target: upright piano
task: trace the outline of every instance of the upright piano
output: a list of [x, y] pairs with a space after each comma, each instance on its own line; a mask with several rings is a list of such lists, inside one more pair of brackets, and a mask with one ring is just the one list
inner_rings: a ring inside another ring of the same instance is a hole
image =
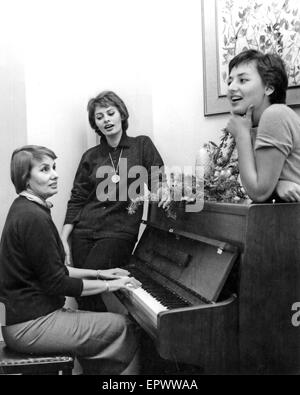
[[178, 211], [176, 220], [167, 217], [165, 212], [154, 204], [150, 205], [145, 228], [127, 268], [135, 278], [142, 280], [142, 287], [129, 293], [118, 292], [118, 297], [133, 317], [151, 337], [161, 358], [167, 360], [199, 367], [209, 374], [228, 373], [257, 374], [291, 374], [300, 372], [300, 327], [294, 326], [292, 320], [294, 303], [300, 302], [300, 204], [238, 204], [206, 203], [203, 210], [197, 213]]

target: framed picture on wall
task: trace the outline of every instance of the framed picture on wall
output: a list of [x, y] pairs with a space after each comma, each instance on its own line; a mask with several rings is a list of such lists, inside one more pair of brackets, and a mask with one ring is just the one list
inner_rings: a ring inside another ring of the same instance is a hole
[[244, 49], [255, 49], [265, 52], [274, 52], [279, 54], [285, 62], [289, 78], [289, 86], [287, 94], [287, 104], [291, 106], [300, 105], [300, 4], [298, 0], [202, 0], [202, 23], [204, 82], [204, 112], [205, 116], [229, 112], [229, 105], [226, 98], [228, 71], [228, 64], [233, 57]]

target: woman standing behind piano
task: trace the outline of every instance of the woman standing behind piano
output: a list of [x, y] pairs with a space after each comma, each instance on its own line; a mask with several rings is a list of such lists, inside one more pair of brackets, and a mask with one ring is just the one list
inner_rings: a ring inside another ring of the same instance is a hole
[[[228, 92], [228, 97], [232, 110], [232, 114], [226, 129], [234, 136], [237, 144], [239, 167], [242, 182], [251, 199], [257, 202], [274, 201], [300, 201], [300, 120], [296, 113], [285, 104], [288, 85], [288, 79], [283, 61], [277, 54], [264, 54], [255, 50], [246, 50], [232, 59], [229, 65]], [[251, 145], [254, 141], [254, 151]]]
[[[62, 235], [62, 239], [67, 257], [67, 263], [71, 264], [71, 254], [73, 265], [78, 268], [101, 269], [108, 269], [116, 266], [121, 267], [127, 264], [136, 241], [142, 216], [142, 209], [141, 205], [135, 214], [129, 215], [127, 209], [129, 203], [128, 192], [131, 185], [137, 177], [129, 178], [126, 173], [135, 166], [142, 166], [146, 169], [148, 186], [154, 193], [158, 188], [158, 182], [157, 173], [151, 175], [151, 166], [163, 167], [163, 162], [161, 157], [150, 138], [146, 136], [129, 137], [127, 134], [129, 113], [125, 104], [113, 91], [104, 91], [88, 102], [87, 108], [90, 125], [101, 138], [100, 144], [90, 149], [83, 154], [74, 181], [73, 187], [67, 209]], [[105, 307], [100, 297], [77, 298], [79, 308], [92, 311], [104, 311]], [[159, 204], [166, 207], [168, 197], [164, 197]], [[112, 172], [107, 179], [105, 173], [110, 168]], [[111, 194], [106, 194], [107, 188], [111, 188]], [[110, 184], [104, 188], [105, 183]]]

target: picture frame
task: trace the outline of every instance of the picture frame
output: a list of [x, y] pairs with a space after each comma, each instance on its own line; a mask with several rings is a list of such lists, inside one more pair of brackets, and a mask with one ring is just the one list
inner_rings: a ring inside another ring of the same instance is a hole
[[[202, 0], [202, 32], [203, 54], [203, 70], [204, 104], [204, 115], [206, 116], [229, 113], [230, 111], [230, 107], [225, 94], [220, 92], [221, 80], [219, 67], [220, 61], [217, 19], [217, 3], [223, 0]], [[287, 93], [287, 105], [291, 106], [291, 107], [300, 105], [300, 83], [298, 86], [289, 86]], [[299, 11], [298, 20], [300, 13], [300, 4], [299, 7]], [[236, 2], [243, 0], [234, 0]], [[300, 69], [299, 71], [299, 78], [300, 76]]]

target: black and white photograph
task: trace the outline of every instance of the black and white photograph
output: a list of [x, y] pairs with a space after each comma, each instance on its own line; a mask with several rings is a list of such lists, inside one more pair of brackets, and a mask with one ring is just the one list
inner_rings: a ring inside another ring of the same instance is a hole
[[233, 376], [300, 375], [300, 2], [294, 0], [0, 0], [0, 157], [1, 169], [0, 214], [0, 376], [93, 376], [98, 391], [182, 390], [201, 391], [205, 376]]

